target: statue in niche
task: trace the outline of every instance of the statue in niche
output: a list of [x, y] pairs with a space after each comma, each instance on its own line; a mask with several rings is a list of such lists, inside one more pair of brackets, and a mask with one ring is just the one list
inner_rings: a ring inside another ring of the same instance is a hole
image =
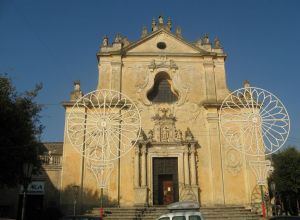
[[169, 141], [169, 128], [168, 127], [164, 127], [162, 130], [161, 137], [162, 141]]
[[182, 134], [181, 130], [175, 130], [175, 139], [179, 141], [183, 140], [182, 139]]

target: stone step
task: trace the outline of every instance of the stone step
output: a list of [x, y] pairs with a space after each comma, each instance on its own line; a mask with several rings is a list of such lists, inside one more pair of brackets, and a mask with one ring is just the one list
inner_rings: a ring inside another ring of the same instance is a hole
[[[157, 219], [160, 215], [164, 214], [169, 213], [168, 209], [164, 206], [139, 208], [133, 207], [124, 207], [118, 208], [114, 207], [110, 208], [102, 208], [106, 211], [111, 212], [111, 214], [106, 215], [105, 219], [110, 220], [117, 220], [121, 219], [128, 220], [152, 220]], [[211, 207], [201, 207], [200, 211], [205, 219], [212, 220], [226, 219], [239, 220], [257, 220], [261, 219], [260, 216], [241, 206], [213, 206]], [[100, 216], [100, 208], [93, 208], [89, 213], [89, 215]]]

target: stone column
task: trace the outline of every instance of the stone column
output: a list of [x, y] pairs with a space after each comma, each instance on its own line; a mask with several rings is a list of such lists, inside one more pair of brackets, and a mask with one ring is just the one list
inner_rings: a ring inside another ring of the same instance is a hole
[[184, 173], [185, 181], [185, 185], [190, 185], [190, 182], [189, 169], [188, 153], [188, 146], [186, 146], [186, 148], [184, 152]]
[[141, 152], [142, 153], [141, 160], [141, 186], [144, 187], [147, 185], [146, 182], [146, 150], [147, 152], [146, 146], [147, 145], [143, 144]]
[[140, 187], [140, 175], [139, 162], [140, 150], [138, 145], [136, 146], [135, 147], [135, 155], [134, 160], [135, 158], [134, 162], [135, 166], [134, 167], [135, 172], [134, 179], [135, 177], [134, 182], [136, 188], [139, 187]]
[[191, 179], [191, 185], [193, 186], [197, 184], [196, 177], [197, 177], [196, 172], [196, 167], [195, 152], [196, 152], [195, 148], [195, 144], [191, 144], [191, 148], [190, 163]]

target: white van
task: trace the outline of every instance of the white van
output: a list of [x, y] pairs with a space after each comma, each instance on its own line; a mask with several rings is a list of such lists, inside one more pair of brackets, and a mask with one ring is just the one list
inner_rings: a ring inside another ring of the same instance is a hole
[[178, 211], [162, 215], [157, 219], [159, 220], [204, 220], [200, 212], [194, 211], [183, 211], [177, 212]]
[[192, 201], [186, 201], [184, 202], [178, 202], [168, 205], [167, 209], [171, 212], [160, 216], [157, 220], [204, 220], [199, 210], [200, 208], [199, 203]]

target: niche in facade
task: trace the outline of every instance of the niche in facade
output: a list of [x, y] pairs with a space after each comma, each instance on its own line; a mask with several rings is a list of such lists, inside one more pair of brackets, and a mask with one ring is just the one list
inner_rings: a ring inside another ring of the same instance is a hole
[[178, 101], [178, 93], [174, 90], [172, 81], [169, 75], [165, 72], [161, 72], [157, 74], [154, 80], [154, 85], [147, 95], [148, 99], [153, 103], [173, 103]]

